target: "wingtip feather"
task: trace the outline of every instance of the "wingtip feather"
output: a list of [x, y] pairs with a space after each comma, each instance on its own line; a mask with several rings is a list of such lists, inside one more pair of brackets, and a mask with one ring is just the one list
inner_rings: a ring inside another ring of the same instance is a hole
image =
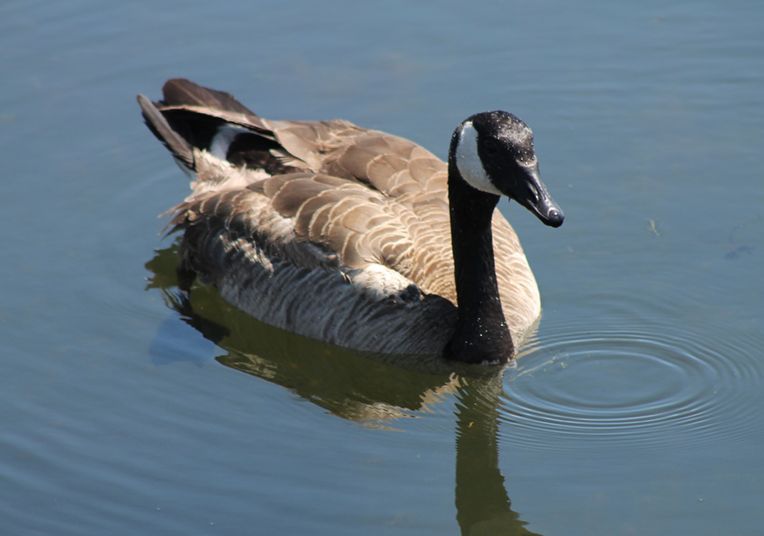
[[229, 111], [255, 116], [257, 115], [241, 103], [229, 93], [205, 87], [185, 78], [172, 78], [165, 82], [162, 89], [163, 95], [163, 103], [167, 105], [186, 105], [205, 106], [214, 109]]

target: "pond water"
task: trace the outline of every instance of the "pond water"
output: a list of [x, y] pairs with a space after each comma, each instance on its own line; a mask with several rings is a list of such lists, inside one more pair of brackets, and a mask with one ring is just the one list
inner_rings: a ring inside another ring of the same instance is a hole
[[[764, 4], [752, 1], [607, 3], [562, 1], [461, 3], [235, 2], [224, 4], [5, 1], [0, 6], [0, 143], [4, 172], [0, 185], [3, 256], [0, 310], [0, 533], [13, 535], [328, 534], [762, 534], [764, 522], [764, 388], [764, 165], [761, 158], [764, 135]], [[413, 370], [294, 336], [248, 318], [225, 304], [213, 289], [196, 286], [188, 299], [175, 286], [175, 238], [162, 238], [160, 213], [186, 194], [187, 181], [142, 123], [134, 97], [139, 92], [156, 98], [164, 80], [177, 75], [229, 91], [267, 118], [342, 118], [411, 138], [444, 157], [452, 128], [464, 117], [479, 110], [505, 108], [524, 118], [534, 129], [544, 179], [568, 217], [562, 229], [548, 229], [515, 205], [500, 205], [520, 235], [542, 291], [544, 311], [540, 327], [516, 363], [503, 370]]]

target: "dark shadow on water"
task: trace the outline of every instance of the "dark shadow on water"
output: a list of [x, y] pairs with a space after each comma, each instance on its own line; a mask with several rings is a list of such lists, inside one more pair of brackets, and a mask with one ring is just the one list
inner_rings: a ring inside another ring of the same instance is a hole
[[393, 427], [396, 419], [411, 417], [432, 407], [450, 396], [456, 396], [456, 476], [455, 499], [458, 523], [463, 534], [531, 535], [513, 509], [498, 464], [497, 428], [499, 400], [503, 387], [501, 370], [457, 366], [442, 362], [417, 363], [410, 359], [392, 359], [376, 355], [366, 355], [298, 336], [255, 320], [226, 303], [213, 288], [194, 283], [188, 292], [180, 291], [177, 273], [177, 249], [174, 245], [158, 252], [145, 266], [152, 274], [148, 288], [160, 290], [169, 306], [178, 312], [183, 320], [227, 353], [216, 358], [222, 364], [284, 387], [339, 417], [356, 421], [368, 426]]

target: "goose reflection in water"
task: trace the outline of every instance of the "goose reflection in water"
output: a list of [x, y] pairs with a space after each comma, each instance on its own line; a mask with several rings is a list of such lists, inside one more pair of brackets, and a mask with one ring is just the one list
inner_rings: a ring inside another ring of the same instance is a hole
[[409, 417], [428, 409], [450, 396], [456, 396], [456, 474], [455, 501], [458, 521], [462, 534], [533, 535], [513, 509], [498, 464], [498, 407], [503, 386], [501, 368], [479, 368], [438, 361], [423, 363], [361, 354], [298, 336], [262, 323], [228, 305], [212, 288], [195, 283], [190, 288], [177, 269], [177, 244], [158, 252], [146, 266], [152, 274], [147, 288], [160, 290], [168, 306], [179, 312], [184, 321], [196, 329], [206, 338], [228, 352], [216, 358], [220, 363], [282, 386], [337, 416], [371, 426], [387, 427], [397, 418]]

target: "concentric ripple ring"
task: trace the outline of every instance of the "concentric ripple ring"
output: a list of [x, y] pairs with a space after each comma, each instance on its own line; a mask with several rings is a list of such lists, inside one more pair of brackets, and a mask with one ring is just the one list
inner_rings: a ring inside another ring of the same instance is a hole
[[698, 334], [643, 330], [639, 331], [612, 330], [586, 334], [567, 332], [545, 339], [521, 358], [517, 367], [508, 371], [500, 416], [507, 425], [501, 434], [509, 441], [532, 444], [536, 447], [555, 449], [566, 446], [566, 440], [580, 446], [582, 437], [592, 441], [608, 441], [632, 446], [694, 444], [723, 436], [726, 440], [745, 433], [757, 415], [755, 409], [758, 404], [742, 398], [752, 383], [760, 383], [762, 374], [752, 346], [741, 340], [729, 341], [714, 340], [713, 350]]

